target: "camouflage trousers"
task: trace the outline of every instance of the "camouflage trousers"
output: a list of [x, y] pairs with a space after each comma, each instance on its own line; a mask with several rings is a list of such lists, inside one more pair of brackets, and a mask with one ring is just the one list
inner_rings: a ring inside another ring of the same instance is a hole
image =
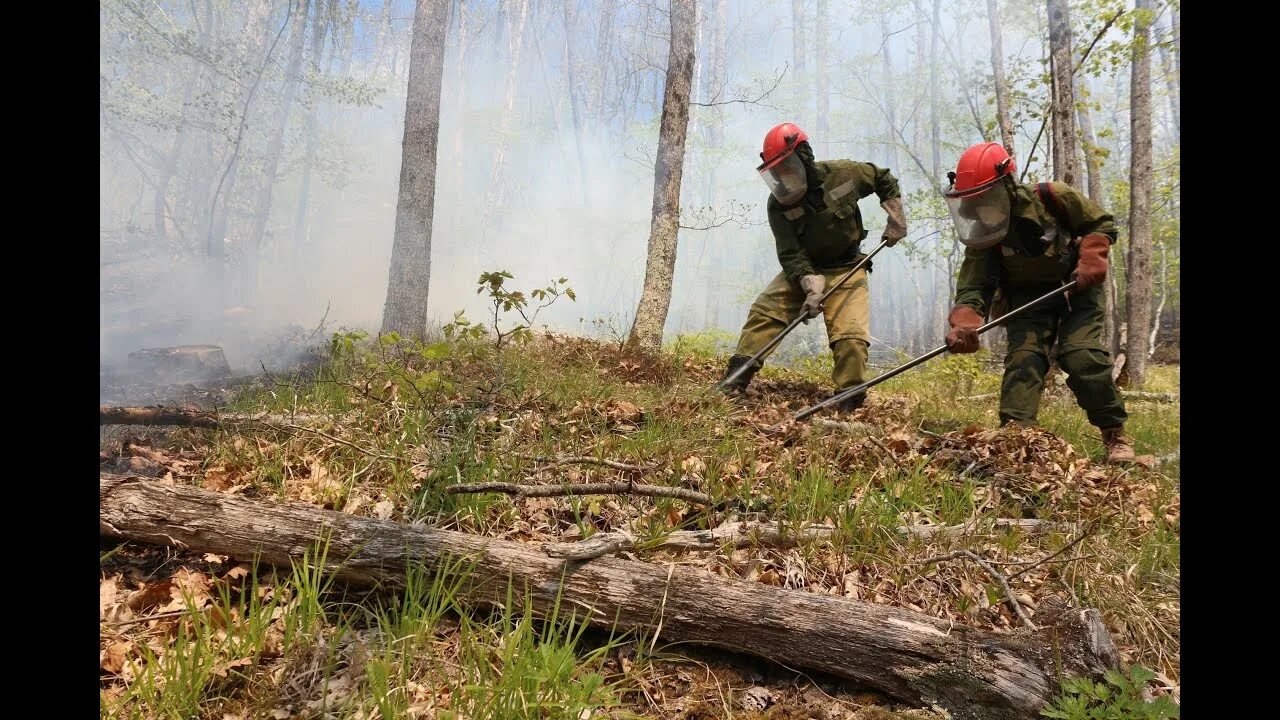
[[[870, 310], [867, 271], [863, 268], [853, 275], [838, 289], [829, 296], [824, 304], [824, 318], [828, 339], [834, 358], [833, 380], [838, 391], [866, 381], [869, 343], [869, 320]], [[805, 296], [804, 292], [781, 272], [766, 287], [753, 304], [742, 330], [735, 354], [749, 357], [760, 351], [801, 312]], [[849, 267], [841, 269], [822, 270], [828, 289], [848, 271]], [[776, 347], [759, 360], [761, 365]]]
[[[1123, 400], [1112, 379], [1112, 360], [1103, 343], [1105, 298], [1102, 286], [1095, 286], [1066, 300], [1059, 296], [1026, 311], [1007, 322], [1008, 345], [1000, 401], [1000, 419], [1028, 426], [1035, 421], [1052, 351], [1067, 377], [1067, 384], [1092, 425], [1102, 428], [1121, 426], [1127, 418]], [[1049, 291], [1051, 287], [1013, 288], [1009, 298], [1009, 308], [1017, 307]]]

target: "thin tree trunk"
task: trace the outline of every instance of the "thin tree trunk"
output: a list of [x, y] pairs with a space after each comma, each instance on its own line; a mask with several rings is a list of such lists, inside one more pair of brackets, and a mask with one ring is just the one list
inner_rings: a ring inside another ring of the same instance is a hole
[[[511, 31], [509, 62], [504, 105], [500, 123], [499, 135], [494, 154], [491, 174], [485, 201], [485, 210], [481, 224], [482, 236], [488, 234], [490, 221], [495, 211], [503, 200], [503, 169], [507, 139], [511, 130], [516, 88], [520, 67], [520, 61], [524, 32], [528, 11], [528, 0], [518, 0], [518, 17]], [[477, 261], [483, 248], [476, 242], [475, 249]]]
[[696, 16], [696, 0], [670, 0], [670, 44], [656, 162], [651, 226], [644, 284], [628, 344], [654, 352], [661, 346], [663, 329], [670, 306], [679, 227], [680, 197], [694, 55], [694, 23]]
[[[464, 151], [466, 121], [464, 117], [467, 106], [466, 101], [466, 84], [467, 54], [469, 45], [468, 22], [468, 0], [458, 0], [458, 51], [456, 97], [456, 105], [458, 116], [453, 137], [453, 150], [455, 163], [454, 176], [458, 183], [464, 183], [467, 177], [464, 159], [467, 155]], [[454, 212], [455, 223], [461, 223], [462, 214]], [[455, 224], [455, 238], [459, 233], [460, 227]]]
[[930, 180], [931, 184], [936, 185], [940, 182], [941, 166], [941, 146], [938, 103], [939, 80], [938, 75], [938, 48], [940, 40], [940, 0], [933, 0], [932, 21], [930, 45], [929, 92], [931, 135], [931, 142], [932, 176]]
[[[312, 173], [316, 158], [316, 132], [319, 97], [314, 97], [312, 106], [307, 113], [304, 132], [305, 136], [305, 152], [298, 198], [295, 216], [291, 260], [295, 267], [299, 267], [306, 256], [303, 251], [310, 236], [309, 215], [308, 211], [311, 188]], [[320, 72], [320, 62], [323, 55], [328, 26], [328, 17], [318, 12], [314, 19], [309, 67], [312, 74], [318, 76]], [[298, 274], [304, 283], [307, 273], [303, 271]], [[390, 24], [389, 1], [387, 23]]]
[[1068, 10], [1068, 0], [1047, 0], [1052, 81], [1052, 136], [1053, 178], [1058, 181], [1073, 185], [1077, 182], [1078, 174], [1076, 158], [1075, 107], [1073, 75], [1074, 61], [1073, 45]]
[[425, 336], [428, 316], [427, 305], [431, 264], [431, 244], [439, 129], [439, 111], [450, 0], [418, 0], [411, 44], [399, 197], [387, 295], [382, 324], [382, 332], [397, 332], [404, 336]]
[[[1180, 145], [1180, 94], [1179, 83], [1180, 79], [1174, 68], [1168, 43], [1161, 43], [1160, 48], [1162, 71], [1165, 81], [1168, 98], [1169, 109], [1173, 132], [1173, 141], [1175, 145]], [[1176, 38], [1177, 32], [1177, 10], [1172, 8], [1172, 15], [1170, 19], [1171, 33]]]
[[608, 76], [608, 70], [611, 64], [611, 53], [612, 27], [616, 9], [616, 0], [606, 0], [601, 9], [601, 16], [597, 32], [596, 47], [597, 52], [598, 78], [596, 82], [593, 114], [596, 120], [597, 127], [602, 127], [605, 123], [605, 92]]
[[806, 48], [804, 26], [805, 0], [792, 0], [792, 21], [793, 61], [797, 82], [796, 88], [803, 88], [803, 82], [805, 71]]
[[991, 43], [991, 56], [997, 112], [997, 121], [1004, 147], [1010, 156], [1015, 156], [1014, 131], [1010, 111], [1009, 91], [1003, 64], [1002, 40], [998, 12], [998, 0], [987, 0], [987, 4]]
[[[212, 299], [216, 307], [225, 301], [224, 268], [231, 201], [235, 191], [248, 120], [262, 77], [288, 21], [283, 22], [277, 32], [270, 23], [271, 3], [264, 1], [249, 16], [244, 33], [245, 38], [261, 34], [261, 40], [253, 49], [245, 52], [247, 56], [261, 59], [252, 83], [245, 91], [243, 105], [227, 165], [219, 177], [210, 201], [208, 229], [205, 245], [206, 255], [211, 263], [211, 283], [219, 297]], [[235, 100], [239, 100], [239, 93], [232, 93]]]
[[[1122, 335], [1124, 322], [1120, 304], [1121, 295], [1119, 289], [1119, 269], [1114, 261], [1108, 271], [1105, 286], [1107, 306], [1106, 313], [1109, 329], [1107, 336], [1109, 350], [1113, 360], [1119, 358], [1123, 345]], [[1112, 251], [1114, 256], [1123, 256], [1119, 242]]]
[[1148, 358], [1152, 357], [1156, 351], [1158, 332], [1160, 327], [1162, 315], [1168, 295], [1167, 260], [1167, 243], [1161, 243], [1161, 262], [1160, 271], [1161, 285], [1160, 300], [1152, 316], [1152, 326], [1148, 346]]
[[[710, 29], [711, 60], [707, 95], [718, 99], [726, 80], [728, 0], [715, 0], [715, 12]], [[724, 294], [724, 276], [727, 269], [719, 233], [713, 228], [710, 242], [704, 317], [704, 323], [707, 328], [719, 327], [720, 301]], [[713, 206], [718, 206], [721, 196], [717, 182], [718, 154], [724, 143], [724, 118], [723, 105], [710, 108], [707, 129], [708, 146], [714, 158], [705, 164], [706, 194], [707, 201]]]
[[248, 274], [244, 293], [251, 298], [257, 296], [258, 268], [262, 260], [265, 231], [269, 220], [274, 188], [290, 112], [299, 82], [306, 32], [306, 23], [311, 5], [310, 0], [297, 0], [292, 21], [290, 50], [282, 85], [281, 97], [269, 126], [271, 130], [265, 156], [264, 175], [256, 198], [254, 215], [246, 249], [245, 268]]
[[1141, 387], [1144, 381], [1149, 337], [1144, 330], [1150, 326], [1152, 294], [1151, 257], [1152, 249], [1152, 233], [1150, 219], [1150, 198], [1152, 190], [1152, 157], [1149, 34], [1152, 19], [1151, 0], [1136, 0], [1132, 62], [1130, 113], [1131, 144], [1130, 213], [1130, 243], [1127, 267], [1127, 297], [1129, 337], [1128, 356], [1128, 373], [1133, 387]]
[[[883, 63], [886, 111], [885, 113], [888, 124], [886, 162], [889, 168], [899, 173], [897, 145], [895, 141], [897, 126], [897, 118], [895, 69], [893, 63], [889, 22], [889, 17], [886, 13], [881, 15], [880, 22], [881, 31], [884, 38]], [[819, 73], [823, 72], [824, 63], [819, 60]], [[826, 56], [822, 53], [818, 54], [819, 59]]]
[[577, 80], [579, 73], [575, 50], [576, 39], [576, 11], [574, 7], [576, 0], [564, 0], [565, 50], [567, 62], [565, 70], [574, 135], [574, 140], [578, 162], [579, 184], [583, 202], [583, 208], [590, 216], [590, 200], [588, 190], [590, 181], [584, 147], [583, 126], [583, 116], [586, 111]]
[[817, 105], [816, 125], [819, 147], [822, 151], [822, 157], [830, 157], [829, 95], [830, 93], [828, 68], [829, 62], [828, 21], [828, 0], [816, 0], [815, 17], [815, 62]]

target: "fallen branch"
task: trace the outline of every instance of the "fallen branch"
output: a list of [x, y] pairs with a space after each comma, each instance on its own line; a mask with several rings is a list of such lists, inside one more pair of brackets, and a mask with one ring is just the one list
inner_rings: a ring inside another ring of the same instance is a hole
[[1078, 675], [1099, 679], [1106, 670], [1119, 668], [1119, 656], [1097, 610], [1072, 610], [1046, 599], [1037, 610], [1044, 631], [991, 632], [891, 606], [795, 591], [726, 577], [674, 563], [667, 568], [613, 557], [587, 563], [565, 563], [521, 543], [355, 516], [295, 503], [268, 502], [138, 478], [100, 475], [100, 533], [139, 542], [174, 545], [287, 568], [320, 542], [327, 543], [325, 570], [342, 583], [401, 587], [411, 567], [439, 568], [463, 558], [468, 567], [456, 596], [467, 605], [496, 606], [514, 599], [541, 616], [571, 605], [589, 624], [621, 631], [651, 632], [667, 641], [714, 646], [767, 658], [791, 667], [824, 672], [869, 686], [897, 700], [916, 705], [938, 705], [957, 718], [1009, 719], [1033, 717], [1060, 691], [1059, 677]]
[[999, 572], [982, 558], [969, 550], [959, 550], [945, 555], [928, 558], [922, 563], [926, 565], [949, 560], [963, 558], [970, 559], [977, 563], [1000, 584], [1005, 594], [1006, 600], [1024, 626], [1032, 630], [1038, 629], [1026, 614], [1010, 588], [1004, 575]]
[[100, 426], [113, 425], [170, 425], [215, 428], [220, 426], [219, 418], [207, 412], [169, 407], [114, 407], [104, 405], [100, 407]]
[[157, 406], [137, 407], [100, 405], [100, 425], [166, 425], [211, 428], [219, 428], [229, 424], [253, 424], [286, 423], [327, 419], [322, 416], [305, 414], [293, 415], [252, 415], [230, 414], [224, 415], [206, 411], [175, 407]]
[[520, 456], [535, 462], [548, 463], [552, 466], [556, 466], [568, 464], [597, 464], [621, 470], [641, 472], [655, 469], [658, 464], [642, 465], [632, 465], [613, 460], [592, 457], [578, 456], [559, 457], [555, 458], [540, 456]]
[[[1128, 399], [1156, 402], [1179, 402], [1180, 396], [1176, 393], [1145, 392], [1137, 391], [1122, 390], [1121, 395]], [[974, 401], [992, 399], [999, 397], [999, 392], [991, 392], [972, 396], [960, 397], [959, 400], [966, 401]]]
[[447, 494], [464, 494], [488, 492], [497, 492], [512, 495], [519, 499], [530, 497], [549, 497], [579, 495], [629, 494], [656, 497], [671, 497], [702, 505], [712, 506], [716, 504], [714, 499], [707, 494], [684, 488], [638, 484], [630, 482], [596, 483], [568, 483], [556, 485], [525, 485], [501, 482], [487, 482], [446, 487]]
[[[789, 529], [776, 523], [766, 522], [730, 522], [709, 530], [689, 531], [674, 531], [654, 541], [638, 540], [626, 530], [597, 534], [583, 541], [571, 543], [543, 543], [542, 550], [551, 557], [583, 561], [637, 548], [649, 550], [714, 550], [724, 547], [788, 547], [829, 540], [838, 528], [825, 525], [812, 525], [797, 529]], [[931, 525], [899, 526], [896, 530], [902, 536], [927, 538], [976, 534], [977, 526], [970, 524], [949, 526]], [[1066, 524], [1032, 519], [1002, 519], [995, 520], [994, 527], [1001, 528], [1017, 527], [1035, 533], [1061, 531], [1071, 526]]]
[[1179, 402], [1180, 398], [1179, 394], [1168, 392], [1153, 392], [1131, 391], [1126, 390], [1120, 392], [1126, 399], [1130, 399], [1154, 402]]

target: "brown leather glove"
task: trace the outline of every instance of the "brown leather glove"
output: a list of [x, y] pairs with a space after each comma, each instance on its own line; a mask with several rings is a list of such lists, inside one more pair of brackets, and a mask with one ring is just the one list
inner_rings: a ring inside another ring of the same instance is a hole
[[803, 308], [809, 318], [816, 317], [822, 313], [821, 299], [825, 289], [825, 279], [822, 274], [804, 275], [800, 281], [801, 288], [806, 292]]
[[901, 198], [893, 198], [880, 204], [886, 212], [888, 217], [882, 240], [886, 243], [886, 247], [892, 247], [907, 234], [907, 226], [906, 219], [902, 204]]
[[971, 306], [962, 304], [954, 307], [948, 316], [948, 320], [951, 330], [946, 337], [946, 344], [949, 351], [953, 353], [973, 353], [979, 349], [979, 336], [976, 330], [982, 325], [983, 319]]
[[1108, 254], [1111, 241], [1109, 236], [1099, 233], [1095, 233], [1086, 236], [1081, 240], [1076, 268], [1073, 275], [1077, 282], [1076, 291], [1081, 291], [1099, 285], [1105, 280], [1108, 269]]

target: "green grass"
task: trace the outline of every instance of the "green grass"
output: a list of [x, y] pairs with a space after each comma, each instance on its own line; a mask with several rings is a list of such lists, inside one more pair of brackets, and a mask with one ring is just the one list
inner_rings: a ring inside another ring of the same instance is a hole
[[[699, 555], [707, 567], [742, 576], [744, 555], [775, 571], [792, 570], [809, 583], [839, 582], [839, 573], [857, 569], [868, 593], [882, 580], [967, 617], [990, 621], [1002, 604], [997, 586], [971, 563], [922, 564], [923, 558], [963, 548], [1006, 563], [1043, 557], [1072, 541], [1072, 533], [979, 532], [954, 539], [922, 541], [897, 532], [904, 524], [977, 525], [1023, 514], [1098, 527], [1072, 551], [1080, 558], [1040, 568], [1034, 584], [1015, 583], [1016, 589], [1036, 594], [1068, 588], [1085, 604], [1100, 609], [1133, 659], [1177, 677], [1179, 576], [1178, 463], [1108, 475], [1102, 504], [1084, 505], [1085, 488], [1004, 478], [1028, 497], [987, 502], [996, 480], [927, 454], [897, 451], [817, 426], [785, 442], [766, 439], [743, 419], [768, 408], [735, 406], [708, 389], [724, 365], [721, 336], [678, 338], [660, 357], [631, 359], [610, 347], [560, 341], [490, 353], [482, 342], [338, 344], [331, 360], [314, 376], [285, 378], [240, 397], [229, 411], [302, 417], [297, 427], [239, 427], [205, 435], [203, 470], [223, 468], [260, 497], [304, 501], [368, 515], [377, 501], [392, 503], [392, 519], [541, 542], [627, 528], [639, 539], [638, 557], [671, 530], [715, 527], [726, 514], [671, 499], [571, 497], [532, 504], [499, 494], [448, 494], [450, 485], [490, 481], [526, 483], [625, 479], [696, 488], [715, 497], [773, 501], [737, 518], [779, 521], [789, 528], [832, 523], [837, 529], [830, 542], [785, 549], [751, 548]], [[314, 551], [252, 593], [217, 598], [240, 622], [213, 628], [209, 610], [193, 608], [162, 654], [138, 651], [139, 673], [122, 691], [103, 694], [103, 714], [112, 717], [191, 717], [243, 706], [262, 714], [279, 705], [317, 703], [331, 690], [341, 716], [360, 711], [398, 718], [428, 711], [436, 717], [481, 718], [575, 717], [584, 709], [635, 710], [634, 675], [618, 676], [604, 666], [607, 654], [638, 639], [592, 637], [580, 617], [553, 610], [550, 618], [535, 618], [519, 588], [495, 611], [460, 602], [467, 566], [411, 570], [405, 587], [388, 596], [352, 597], [322, 569], [337, 560]], [[938, 434], [972, 425], [995, 429], [998, 398], [964, 399], [999, 391], [1000, 368], [985, 354], [939, 357], [872, 390], [877, 401], [898, 403], [884, 416], [863, 412], [868, 422], [918, 439], [920, 426]], [[1163, 456], [1176, 452], [1180, 439], [1177, 403], [1130, 402], [1127, 428], [1139, 453]], [[1098, 436], [1068, 390], [1045, 394], [1039, 424], [1096, 463], [1104, 457]], [[829, 385], [829, 352], [787, 369], [768, 365], [757, 379]], [[572, 455], [657, 465], [657, 470], [631, 474], [592, 464], [545, 465], [531, 458]], [[1178, 367], [1152, 366], [1145, 391], [1176, 392]], [[989, 609], [980, 611], [960, 581], [997, 593]], [[232, 654], [253, 661], [219, 673]], [[283, 667], [297, 686], [288, 690], [275, 675]]]

